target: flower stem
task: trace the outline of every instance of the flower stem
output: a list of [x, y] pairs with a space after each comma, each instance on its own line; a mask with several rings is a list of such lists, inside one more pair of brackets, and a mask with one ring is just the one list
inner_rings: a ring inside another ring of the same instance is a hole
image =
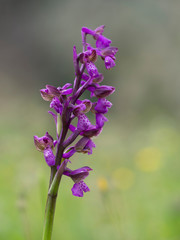
[[53, 227], [53, 224], [55, 212], [56, 203], [57, 195], [61, 179], [63, 173], [66, 165], [68, 163], [65, 161], [63, 161], [61, 165], [55, 175], [53, 179], [49, 188], [47, 200], [46, 207], [44, 223], [43, 237], [42, 240], [51, 240]]
[[55, 195], [48, 194], [46, 209], [45, 216], [44, 225], [43, 236], [42, 240], [51, 240], [52, 235], [53, 223], [55, 211], [56, 203], [57, 194]]

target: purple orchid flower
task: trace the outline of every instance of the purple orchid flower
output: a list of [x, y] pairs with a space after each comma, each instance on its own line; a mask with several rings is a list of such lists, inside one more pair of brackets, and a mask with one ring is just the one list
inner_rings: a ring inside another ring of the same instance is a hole
[[96, 40], [96, 47], [99, 48], [105, 48], [110, 46], [111, 42], [111, 40], [103, 36], [102, 33], [104, 32], [104, 28], [105, 26], [103, 25], [99, 27], [94, 30], [88, 29], [90, 28], [83, 27], [82, 30], [82, 34], [89, 34], [93, 36]]
[[89, 175], [89, 171], [93, 170], [92, 169], [86, 166], [75, 170], [73, 170], [66, 168], [63, 174], [71, 178], [75, 183], [72, 188], [71, 190], [73, 195], [79, 197], [83, 197], [84, 192], [86, 192], [90, 191], [89, 187], [87, 186], [83, 180]]
[[87, 48], [90, 52], [91, 51], [95, 50], [97, 55], [101, 56], [104, 61], [106, 69], [110, 69], [114, 67], [115, 65], [115, 54], [117, 53], [118, 49], [118, 48], [110, 46], [111, 42], [111, 40], [107, 38], [102, 35], [104, 31], [104, 25], [102, 25], [94, 30], [84, 27], [82, 29], [82, 37], [83, 39], [85, 34], [86, 35], [88, 34], [93, 36], [96, 41], [96, 48], [94, 48], [89, 44], [87, 44]]
[[[44, 100], [50, 102], [50, 108], [53, 110], [49, 112], [55, 120], [57, 137], [55, 141], [53, 139], [47, 132], [43, 137], [34, 136], [34, 142], [37, 150], [43, 152], [45, 160], [48, 166], [51, 167], [50, 190], [52, 190], [56, 181], [60, 181], [62, 175], [65, 175], [71, 178], [75, 182], [71, 190], [73, 195], [79, 197], [83, 197], [84, 193], [90, 191], [89, 187], [85, 184], [84, 180], [92, 169], [89, 167], [84, 167], [74, 170], [69, 169], [66, 165], [68, 164], [70, 158], [73, 159], [73, 154], [82, 153], [92, 154], [93, 148], [97, 147], [91, 138], [97, 137], [102, 132], [104, 125], [108, 120], [105, 115], [111, 107], [112, 103], [106, 99], [110, 95], [116, 90], [113, 86], [103, 85], [101, 83], [104, 78], [103, 74], [99, 72], [95, 62], [99, 59], [103, 59], [106, 69], [110, 69], [114, 67], [116, 58], [115, 56], [118, 50], [116, 47], [111, 46], [111, 40], [107, 38], [103, 35], [105, 26], [101, 25], [94, 30], [84, 27], [82, 29], [82, 43], [83, 51], [78, 53], [75, 45], [73, 48], [73, 60], [75, 75], [74, 85], [68, 83], [61, 87], [46, 85], [46, 88], [40, 90], [41, 95]], [[92, 47], [87, 41], [87, 35], [91, 35], [95, 40], [95, 47]], [[82, 98], [84, 92], [87, 92], [90, 91], [91, 100]], [[91, 115], [95, 118], [93, 125], [88, 117], [88, 116]], [[56, 148], [56, 153], [54, 156], [53, 149]], [[69, 129], [72, 133], [67, 136]], [[79, 138], [75, 144], [74, 141], [78, 138]]]
[[63, 158], [65, 159], [69, 159], [71, 157], [77, 152], [81, 153], [85, 153], [92, 154], [92, 148], [95, 148], [96, 146], [92, 140], [88, 137], [83, 137], [73, 146], [75, 147], [70, 147], [67, 152], [63, 154]]
[[52, 108], [58, 113], [60, 113], [60, 116], [62, 114], [63, 106], [58, 97], [54, 97], [51, 102], [50, 104], [50, 108]]
[[112, 104], [112, 103], [105, 98], [99, 98], [94, 108], [95, 112], [99, 113], [103, 113], [104, 114], [108, 112], [108, 108], [111, 108]]
[[47, 131], [45, 135], [45, 136], [39, 138], [38, 136], [34, 136], [34, 142], [37, 150], [42, 152], [44, 153], [44, 157], [48, 166], [54, 166], [55, 164], [55, 157], [52, 150], [54, 147], [56, 143], [53, 139], [48, 133]]

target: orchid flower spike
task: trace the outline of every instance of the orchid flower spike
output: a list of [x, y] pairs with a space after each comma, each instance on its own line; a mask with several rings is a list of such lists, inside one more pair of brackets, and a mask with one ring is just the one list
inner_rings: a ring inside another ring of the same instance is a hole
[[[79, 197], [83, 197], [85, 193], [91, 191], [84, 181], [84, 180], [92, 169], [89, 167], [82, 167], [72, 171], [69, 167], [65, 166], [72, 161], [74, 154], [84, 153], [92, 154], [96, 146], [92, 138], [97, 137], [102, 131], [105, 124], [108, 120], [106, 115], [113, 104], [106, 98], [115, 92], [114, 86], [104, 85], [101, 84], [104, 78], [102, 73], [99, 72], [96, 63], [99, 57], [103, 61], [106, 69], [111, 69], [115, 66], [116, 54], [118, 52], [118, 48], [111, 46], [112, 41], [103, 35], [105, 26], [101, 25], [93, 30], [86, 27], [82, 27], [82, 52], [78, 52], [75, 45], [73, 48], [73, 59], [75, 80], [73, 84], [67, 83], [63, 86], [58, 86], [46, 85], [46, 87], [40, 90], [41, 95], [44, 100], [50, 102], [51, 111], [49, 111], [55, 121], [56, 131], [56, 140], [47, 132], [43, 137], [34, 136], [34, 141], [36, 149], [44, 154], [45, 161], [51, 169], [50, 189], [52, 190], [54, 182], [57, 178], [60, 181], [62, 175], [69, 177], [73, 180], [74, 184], [71, 190], [73, 195]], [[90, 35], [95, 41], [94, 46], [93, 46], [87, 42], [87, 37]], [[86, 90], [90, 92], [90, 99], [83, 99], [83, 94]], [[90, 114], [95, 118], [93, 125], [89, 118]], [[58, 174], [62, 174], [59, 178]], [[66, 164], [63, 165], [64, 160]]]

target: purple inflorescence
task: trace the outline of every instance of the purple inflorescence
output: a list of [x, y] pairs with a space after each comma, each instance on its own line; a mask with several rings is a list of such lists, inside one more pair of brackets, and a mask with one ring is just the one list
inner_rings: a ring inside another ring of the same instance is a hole
[[[54, 110], [54, 112], [50, 111], [49, 112], [54, 118], [56, 125], [57, 140], [55, 140], [46, 132], [45, 136], [41, 137], [34, 136], [34, 142], [37, 150], [43, 152], [46, 164], [57, 171], [64, 160], [66, 166], [71, 157], [76, 153], [85, 153], [92, 154], [92, 149], [96, 147], [92, 139], [92, 138], [100, 134], [103, 128], [104, 124], [108, 119], [104, 116], [112, 105], [112, 103], [106, 99], [110, 95], [115, 91], [114, 86], [100, 85], [104, 77], [98, 70], [95, 64], [99, 56], [104, 62], [106, 69], [112, 69], [115, 65], [115, 55], [119, 49], [111, 46], [111, 40], [103, 36], [104, 26], [100, 26], [94, 30], [84, 27], [82, 29], [82, 39], [83, 51], [78, 54], [75, 45], [73, 49], [73, 60], [75, 72], [75, 78], [73, 87], [69, 82], [62, 87], [55, 87], [50, 85], [46, 85], [46, 88], [40, 90], [43, 99], [50, 102], [50, 108]], [[84, 167], [74, 170], [65, 167], [63, 174], [71, 178], [74, 182], [72, 189], [72, 194], [75, 196], [82, 197], [84, 193], [90, 190], [83, 180], [87, 177], [92, 169], [88, 167]], [[92, 46], [86, 41], [87, 35], [91, 35], [95, 40], [95, 47]], [[90, 96], [91, 100], [87, 99], [79, 99], [86, 90], [90, 92]], [[95, 124], [92, 124], [87, 115], [88, 112], [95, 116]], [[71, 122], [75, 119], [77, 119], [77, 124], [75, 125]], [[70, 129], [71, 133], [69, 137], [65, 137]], [[74, 145], [73, 143], [79, 136], [80, 138]], [[56, 154], [52, 153], [56, 147]]]

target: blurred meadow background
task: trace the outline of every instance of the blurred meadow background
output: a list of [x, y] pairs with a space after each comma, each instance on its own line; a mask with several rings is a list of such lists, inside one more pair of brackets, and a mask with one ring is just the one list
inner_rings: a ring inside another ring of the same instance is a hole
[[106, 25], [104, 35], [112, 40], [112, 45], [120, 48], [117, 56], [116, 67], [110, 71], [105, 70], [103, 62], [99, 62], [99, 71], [105, 74], [104, 84], [115, 85], [116, 91], [109, 99], [114, 104], [108, 114], [109, 122], [105, 124], [104, 130], [98, 138], [94, 140], [97, 147], [91, 156], [77, 154], [72, 160], [72, 168], [83, 166], [89, 166], [94, 169], [86, 181], [91, 190], [82, 198], [76, 198], [71, 195], [72, 180], [63, 177], [57, 202], [57, 209], [55, 217], [53, 239], [70, 240], [82, 239], [91, 240], [180, 240], [180, 176], [179, 172], [180, 162], [180, 93], [180, 1], [176, 0], [97, 0], [85, 1], [62, 0], [42, 1], [0, 0], [0, 109], [1, 113], [0, 126], [0, 239], [23, 240], [41, 240], [45, 205], [49, 178], [49, 169], [43, 159], [43, 155], [36, 151], [33, 142], [33, 135], [42, 136], [47, 131], [55, 137], [54, 122], [48, 112], [49, 104], [41, 99], [39, 90], [47, 84], [61, 86], [66, 82], [72, 83], [74, 78], [72, 55], [72, 49], [75, 44], [79, 52], [81, 51], [81, 27], [86, 26], [93, 29], [102, 24]]

